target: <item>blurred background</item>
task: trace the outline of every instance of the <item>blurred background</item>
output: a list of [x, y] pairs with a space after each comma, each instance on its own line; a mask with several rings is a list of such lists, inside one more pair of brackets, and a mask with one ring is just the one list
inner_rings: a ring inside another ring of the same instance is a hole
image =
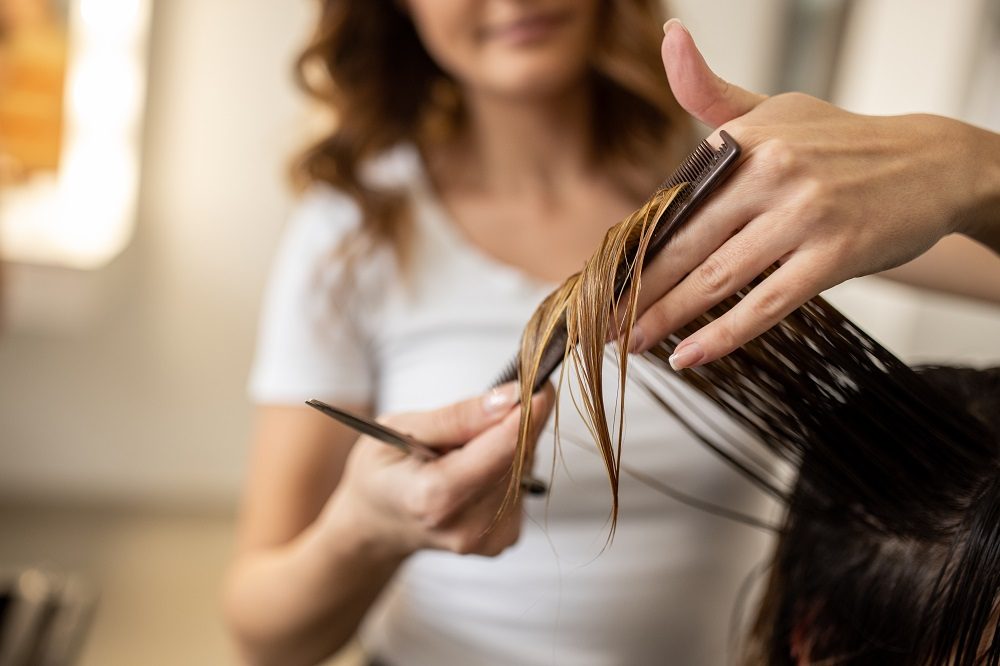
[[[0, 290], [0, 581], [31, 586], [30, 567], [80, 576], [83, 602], [99, 597], [78, 657], [86, 666], [234, 663], [218, 611], [219, 585], [227, 559], [251, 425], [251, 408], [243, 391], [254, 341], [258, 301], [274, 245], [293, 200], [284, 175], [288, 157], [307, 140], [313, 114], [292, 84], [290, 65], [312, 22], [314, 3], [270, 0], [0, 0], [0, 248], [4, 255]], [[805, 90], [857, 111], [884, 114], [924, 111], [958, 117], [1000, 131], [1000, 4], [989, 0], [956, 0], [946, 3], [906, 0], [681, 0], [670, 7], [686, 22], [714, 68], [727, 79], [757, 91]], [[829, 297], [899, 355], [908, 360], [1000, 364], [1000, 309], [929, 294], [867, 278], [838, 287]]]

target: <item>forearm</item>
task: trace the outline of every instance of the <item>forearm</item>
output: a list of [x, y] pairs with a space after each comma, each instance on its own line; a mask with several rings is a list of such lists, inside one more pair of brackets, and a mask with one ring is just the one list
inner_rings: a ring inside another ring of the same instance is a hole
[[947, 193], [941, 199], [949, 203], [940, 213], [949, 217], [948, 229], [957, 232], [942, 239], [929, 250], [912, 260], [880, 274], [884, 277], [924, 288], [1000, 304], [1000, 135], [956, 121], [934, 116], [925, 116], [926, 121], [939, 129], [938, 133], [928, 132], [936, 143], [950, 147], [938, 169]]
[[238, 558], [230, 573], [225, 598], [226, 614], [244, 656], [250, 664], [313, 664], [334, 653], [351, 638], [368, 609], [404, 559], [402, 555], [383, 551], [359, 534], [341, 507], [333, 505], [312, 525], [289, 543], [271, 549], [248, 552]]
[[997, 252], [960, 234], [950, 234], [925, 253], [907, 263], [878, 275], [899, 282], [947, 294], [965, 297], [1000, 305], [1000, 257]]

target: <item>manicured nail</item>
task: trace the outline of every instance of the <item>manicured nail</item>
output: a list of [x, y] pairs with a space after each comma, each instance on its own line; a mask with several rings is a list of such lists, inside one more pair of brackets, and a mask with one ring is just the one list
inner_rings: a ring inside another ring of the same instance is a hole
[[636, 324], [632, 329], [630, 334], [629, 353], [637, 353], [642, 347], [645, 342], [645, 335], [641, 328]]
[[673, 370], [677, 371], [683, 369], [693, 367], [699, 363], [705, 356], [704, 351], [698, 342], [689, 342], [678, 347], [668, 360]]
[[676, 25], [682, 29], [686, 30], [686, 28], [679, 18], [672, 18], [663, 24], [663, 31], [665, 35], [668, 33], [671, 26]]
[[485, 412], [489, 414], [504, 411], [516, 404], [519, 396], [519, 388], [517, 382], [510, 382], [493, 389], [483, 397], [483, 408]]

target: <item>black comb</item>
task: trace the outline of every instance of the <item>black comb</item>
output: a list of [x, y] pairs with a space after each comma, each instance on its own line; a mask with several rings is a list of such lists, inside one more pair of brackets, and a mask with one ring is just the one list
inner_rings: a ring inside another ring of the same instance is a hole
[[[646, 257], [652, 257], [661, 250], [704, 200], [731, 172], [741, 152], [740, 146], [727, 131], [721, 130], [722, 145], [717, 149], [704, 140], [659, 187], [658, 192], [687, 183], [656, 222], [657, 226], [650, 241]], [[563, 360], [567, 339], [566, 325], [563, 320], [555, 330], [543, 352], [533, 392], [538, 391]], [[519, 355], [516, 356], [490, 386], [495, 387], [518, 379]], [[622, 294], [628, 282], [631, 261], [627, 261], [619, 268], [615, 283], [615, 294]]]

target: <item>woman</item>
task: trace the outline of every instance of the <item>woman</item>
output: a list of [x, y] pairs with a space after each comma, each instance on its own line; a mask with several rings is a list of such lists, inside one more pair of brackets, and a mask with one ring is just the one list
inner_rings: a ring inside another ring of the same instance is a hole
[[[329, 0], [302, 65], [310, 88], [338, 113], [338, 129], [306, 155], [302, 170], [313, 186], [304, 197], [278, 256], [266, 301], [252, 389], [262, 407], [242, 520], [240, 550], [230, 577], [226, 609], [248, 660], [260, 663], [313, 663], [342, 646], [363, 622], [364, 646], [388, 664], [722, 664], [737, 586], [755, 561], [739, 544], [750, 536], [742, 527], [666, 503], [651, 490], [622, 482], [622, 511], [613, 546], [603, 551], [609, 495], [601, 459], [570, 445], [555, 464], [550, 435], [540, 437], [536, 459], [555, 474], [549, 503], [529, 499], [495, 525], [517, 433], [512, 387], [433, 411], [426, 411], [480, 391], [514, 351], [520, 329], [551, 285], [578, 269], [610, 224], [636, 208], [688, 146], [684, 122], [658, 71], [658, 2], [353, 2]], [[628, 459], [651, 476], [680, 480], [688, 493], [745, 510], [759, 501], [742, 478], [722, 467], [676, 426], [665, 425], [658, 407], [635, 398], [628, 403]], [[453, 448], [436, 463], [418, 464], [363, 438], [353, 449], [354, 436], [298, 406], [312, 396], [379, 415], [422, 439]], [[586, 439], [566, 401], [559, 424], [564, 442]], [[533, 406], [544, 418], [553, 398], [544, 392]], [[674, 64], [688, 74], [693, 45]], [[689, 107], [705, 101], [684, 91]], [[494, 561], [455, 555], [499, 555]]]
[[[386, 664], [583, 664], [722, 663], [738, 586], [756, 560], [740, 544], [759, 537], [746, 528], [672, 504], [641, 484], [622, 482], [623, 509], [613, 545], [605, 550], [608, 489], [602, 462], [592, 450], [571, 446], [588, 438], [567, 398], [561, 409], [562, 459], [555, 464], [551, 434], [541, 437], [536, 455], [541, 476], [555, 466], [550, 499], [530, 499], [492, 526], [504, 494], [518, 426], [512, 387], [443, 410], [425, 411], [483, 391], [516, 350], [520, 329], [551, 286], [579, 268], [611, 224], [636, 208], [689, 147], [687, 123], [662, 80], [659, 2], [325, 2], [319, 29], [302, 62], [308, 86], [338, 112], [338, 129], [305, 156], [302, 172], [312, 184], [286, 233], [267, 295], [252, 389], [261, 407], [240, 536], [240, 552], [232, 570], [227, 601], [229, 617], [249, 662], [311, 664], [341, 647], [364, 621], [362, 643]], [[743, 508], [758, 501], [746, 481], [721, 466], [675, 425], [665, 424], [654, 405], [637, 399], [629, 405], [629, 459], [653, 476], [675, 479], [690, 493]], [[360, 440], [300, 405], [313, 397], [374, 414], [407, 413], [389, 421], [428, 442], [465, 445], [434, 463], [420, 465], [375, 442]], [[552, 402], [547, 392], [535, 400], [543, 419]]]

